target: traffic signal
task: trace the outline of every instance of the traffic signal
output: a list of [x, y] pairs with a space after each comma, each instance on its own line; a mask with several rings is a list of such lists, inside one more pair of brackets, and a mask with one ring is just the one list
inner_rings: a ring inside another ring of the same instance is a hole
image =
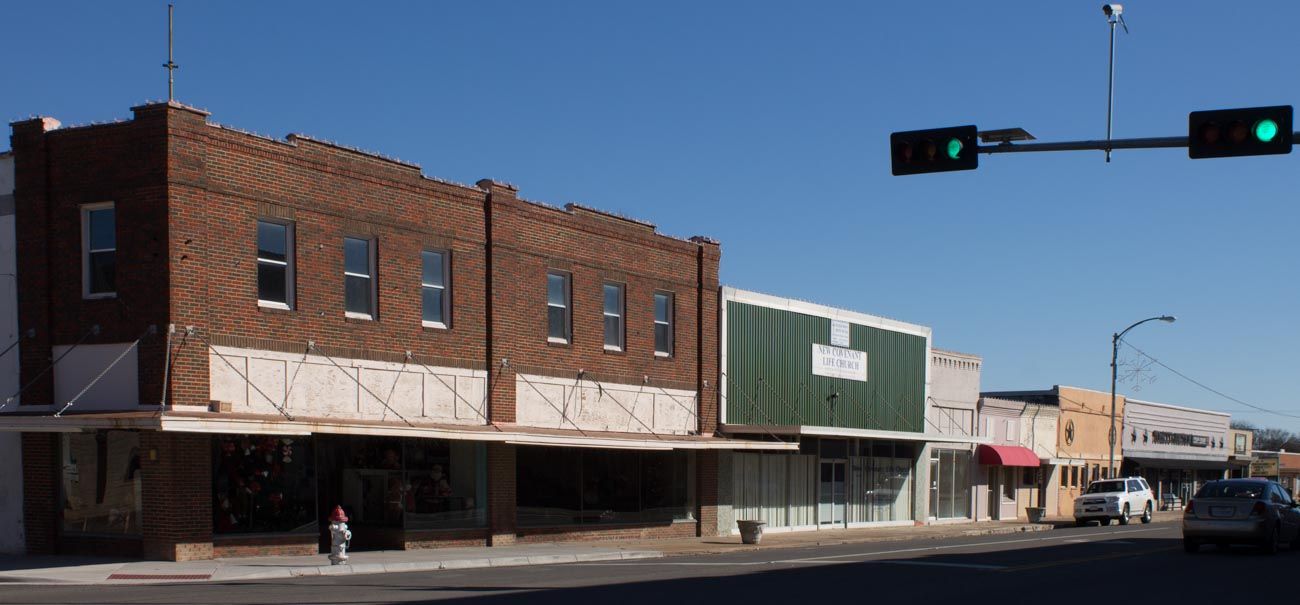
[[977, 169], [978, 162], [977, 127], [973, 125], [892, 133], [890, 137], [892, 165], [892, 172], [894, 176], [939, 172]]
[[1189, 112], [1188, 154], [1191, 159], [1279, 154], [1291, 154], [1293, 138], [1292, 123], [1293, 108], [1289, 105], [1280, 106]]

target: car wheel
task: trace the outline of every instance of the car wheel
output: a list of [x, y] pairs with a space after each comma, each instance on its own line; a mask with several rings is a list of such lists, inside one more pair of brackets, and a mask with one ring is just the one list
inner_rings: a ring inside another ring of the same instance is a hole
[[1111, 519], [1108, 517], [1103, 518], [1099, 519], [1099, 526], [1109, 526], [1111, 523]]
[[1153, 515], [1152, 512], [1152, 504], [1149, 502], [1146, 503], [1141, 519], [1141, 523], [1146, 524], [1151, 523]]
[[1199, 549], [1200, 544], [1195, 540], [1188, 538], [1184, 538], [1183, 543], [1184, 551], [1187, 553], [1196, 553]]
[[1128, 504], [1124, 504], [1121, 514], [1117, 519], [1120, 525], [1128, 525], [1130, 521], [1130, 510]]
[[1260, 550], [1265, 554], [1276, 554], [1278, 550], [1279, 531], [1277, 526], [1273, 526], [1267, 534], [1260, 545]]
[[1085, 527], [1088, 525], [1088, 521], [1085, 519], [1076, 519], [1074, 524], [1078, 527]]

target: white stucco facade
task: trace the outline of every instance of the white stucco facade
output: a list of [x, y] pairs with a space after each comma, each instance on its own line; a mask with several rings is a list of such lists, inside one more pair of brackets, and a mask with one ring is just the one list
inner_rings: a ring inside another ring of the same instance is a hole
[[476, 425], [486, 424], [486, 393], [487, 373], [482, 370], [429, 366], [335, 357], [332, 362], [322, 355], [215, 346], [209, 357], [211, 399], [230, 404], [232, 412], [252, 414], [277, 414], [276, 405], [292, 414], [311, 417], [375, 420], [396, 420], [395, 414], [410, 419], [424, 419], [440, 423]]
[[697, 431], [697, 393], [693, 391], [666, 389], [653, 386], [604, 383], [581, 379], [519, 374], [516, 378], [516, 423], [522, 426], [557, 429], [685, 435]]

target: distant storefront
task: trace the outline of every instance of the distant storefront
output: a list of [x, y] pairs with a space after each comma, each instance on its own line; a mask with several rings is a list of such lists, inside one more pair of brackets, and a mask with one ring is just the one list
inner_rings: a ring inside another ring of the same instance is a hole
[[1124, 459], [1123, 474], [1127, 476], [1139, 475], [1146, 478], [1155, 493], [1159, 508], [1166, 509], [1182, 506], [1206, 481], [1224, 478], [1230, 469], [1229, 455], [1234, 445], [1229, 436], [1230, 415], [1222, 413], [1150, 402], [1128, 399], [1124, 409], [1124, 420], [1120, 437]]
[[972, 436], [941, 436], [928, 419], [930, 328], [794, 300], [723, 288], [721, 431], [733, 438], [780, 439], [799, 443], [799, 452], [727, 453], [720, 454], [718, 530], [723, 534], [735, 532], [737, 520], [761, 520], [773, 531], [881, 525], [908, 525], [931, 518], [931, 501], [941, 508], [939, 514], [968, 514], [969, 488], [964, 473], [969, 467], [969, 458], [958, 461], [955, 454], [929, 449], [932, 441], [973, 444]]

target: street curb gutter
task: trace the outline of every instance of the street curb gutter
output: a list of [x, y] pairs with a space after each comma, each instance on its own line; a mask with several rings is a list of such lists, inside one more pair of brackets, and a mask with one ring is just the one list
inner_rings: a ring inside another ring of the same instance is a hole
[[243, 574], [233, 573], [226, 576], [216, 573], [210, 581], [232, 581], [275, 579], [316, 576], [355, 575], [486, 568], [491, 567], [510, 567], [570, 563], [658, 558], [664, 555], [656, 551], [625, 551], [621, 552], [551, 555], [513, 556], [472, 559], [454, 559], [439, 561], [430, 561], [309, 566], [288, 568]]

